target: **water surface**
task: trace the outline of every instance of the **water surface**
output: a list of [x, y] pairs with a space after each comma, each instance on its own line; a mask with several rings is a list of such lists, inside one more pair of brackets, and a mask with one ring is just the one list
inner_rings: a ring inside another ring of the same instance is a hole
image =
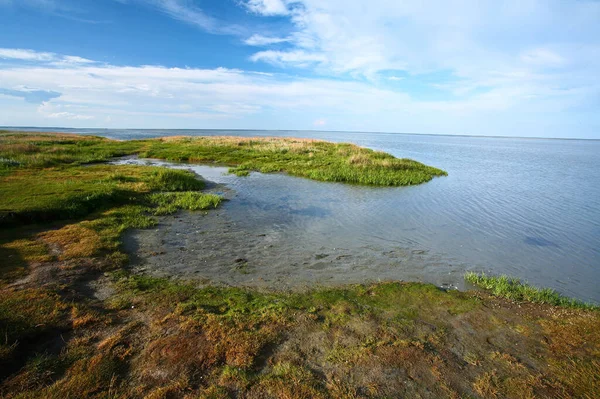
[[[445, 170], [450, 174], [419, 186], [395, 188], [376, 188], [317, 182], [281, 175], [253, 174], [246, 179], [224, 174], [222, 170], [199, 167], [199, 173], [230, 188], [235, 194], [222, 210], [229, 224], [243, 233], [276, 237], [283, 258], [295, 252], [314, 257], [307, 264], [322, 260], [317, 278], [345, 279], [343, 275], [362, 262], [360, 269], [353, 277], [373, 280], [392, 278], [418, 280], [461, 286], [461, 275], [467, 270], [509, 274], [581, 299], [600, 301], [600, 248], [600, 141], [436, 136], [370, 133], [271, 131], [77, 130], [81, 132], [119, 139], [183, 135], [296, 136], [348, 142], [388, 152], [398, 157], [408, 157]], [[350, 253], [355, 262], [331, 262], [330, 273], [326, 274], [328, 260], [339, 256], [340, 250]], [[317, 260], [315, 255], [328, 255]], [[302, 269], [304, 261], [295, 266]]]

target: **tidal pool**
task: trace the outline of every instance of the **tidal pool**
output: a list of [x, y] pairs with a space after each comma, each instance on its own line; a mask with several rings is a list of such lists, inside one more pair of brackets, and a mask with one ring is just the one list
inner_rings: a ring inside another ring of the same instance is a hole
[[248, 178], [227, 174], [227, 168], [139, 159], [129, 159], [115, 163], [155, 165], [192, 170], [209, 182], [207, 191], [220, 194], [227, 199], [218, 209], [205, 212], [182, 212], [175, 216], [160, 217], [160, 225], [153, 229], [131, 232], [126, 239], [126, 247], [134, 256], [134, 267], [161, 276], [170, 276], [222, 284], [284, 289], [392, 280], [427, 281], [448, 288], [462, 288], [465, 265], [420, 246], [408, 237], [414, 230], [409, 226], [404, 227], [397, 222], [405, 218], [402, 211], [388, 209], [395, 195], [403, 195], [411, 188], [375, 188], [320, 182], [278, 174], [252, 173]]

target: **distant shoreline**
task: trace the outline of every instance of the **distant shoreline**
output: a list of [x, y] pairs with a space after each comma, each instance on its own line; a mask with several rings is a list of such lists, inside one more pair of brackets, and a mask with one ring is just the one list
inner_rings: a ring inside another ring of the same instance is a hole
[[286, 129], [225, 129], [215, 129], [201, 128], [197, 129], [187, 128], [183, 129], [161, 128], [84, 128], [58, 127], [15, 126], [0, 126], [0, 131], [4, 130], [42, 132], [60, 132], [66, 130], [70, 133], [78, 133], [86, 131], [183, 131], [220, 132], [258, 132], [262, 131], [267, 132], [308, 132], [313, 133], [317, 132], [328, 133], [370, 134], [389, 135], [429, 136], [440, 137], [451, 137], [505, 139], [547, 140], [566, 141], [600, 141], [600, 139], [584, 138], [544, 137], [510, 136], [463, 134], [448, 134], [400, 132], [356, 131], [332, 130], [308, 130]]

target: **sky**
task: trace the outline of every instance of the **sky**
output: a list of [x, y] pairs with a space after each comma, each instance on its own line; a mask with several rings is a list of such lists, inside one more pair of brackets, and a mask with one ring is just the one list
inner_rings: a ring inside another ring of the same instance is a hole
[[0, 126], [34, 126], [107, 128], [328, 130], [537, 137], [600, 138], [600, 0], [438, 1], [360, 0], [0, 0]]

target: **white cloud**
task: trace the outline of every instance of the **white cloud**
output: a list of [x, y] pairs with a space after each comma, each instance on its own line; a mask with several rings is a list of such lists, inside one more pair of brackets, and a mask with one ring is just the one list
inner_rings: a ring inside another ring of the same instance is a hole
[[250, 37], [244, 41], [245, 44], [253, 46], [264, 46], [281, 43], [288, 42], [292, 39], [288, 38], [276, 37], [272, 37], [264, 36], [259, 34], [255, 34]]
[[49, 52], [40, 52], [27, 49], [22, 49], [0, 48], [0, 59], [27, 61], [42, 63], [46, 62], [55, 65], [66, 65], [89, 64], [96, 62], [79, 56], [61, 55]]
[[45, 115], [49, 118], [58, 119], [79, 120], [90, 120], [95, 118], [93, 116], [85, 115], [81, 115], [75, 114], [68, 112], [61, 112], [57, 113], [53, 113]]
[[289, 64], [296, 66], [306, 66], [317, 63], [322, 63], [327, 61], [327, 57], [323, 54], [306, 52], [304, 51], [278, 51], [268, 50], [266, 51], [262, 51], [252, 55], [251, 60], [254, 61], [264, 61], [269, 63], [282, 65]]
[[566, 60], [558, 54], [552, 51], [547, 49], [540, 48], [530, 51], [526, 52], [522, 54], [521, 59], [527, 64], [543, 67], [558, 67], [563, 66], [566, 62]]
[[152, 0], [151, 2], [157, 7], [167, 14], [174, 18], [191, 24], [196, 25], [205, 30], [212, 31], [217, 28], [217, 21], [207, 15], [199, 8], [188, 2], [179, 0]]
[[[508, 122], [530, 117], [545, 123], [559, 113], [567, 111], [598, 91], [598, 86], [589, 85], [567, 90], [556, 85], [552, 77], [521, 71], [490, 73], [488, 83], [492, 88], [483, 92], [472, 89], [458, 98], [430, 101], [414, 99], [409, 93], [395, 91], [375, 82], [320, 78], [303, 78], [279, 74], [267, 74], [220, 68], [215, 69], [171, 68], [160, 66], [121, 66], [84, 62], [58, 65], [52, 61], [18, 60], [0, 67], [0, 82], [7, 89], [35, 88], [39, 91], [60, 93], [60, 97], [49, 98], [39, 107], [8, 90], [0, 94], [0, 125], [44, 125], [157, 128], [196, 127], [310, 129], [325, 126], [337, 130], [413, 131], [444, 133], [478, 133], [501, 134]], [[442, 90], [460, 93], [462, 85], [451, 81]], [[295, 56], [295, 63], [313, 62], [317, 57], [300, 55]], [[57, 54], [56, 59], [65, 58]]]
[[116, 0], [122, 2], [137, 2], [154, 8], [164, 13], [172, 18], [186, 23], [208, 32], [215, 34], [245, 35], [245, 29], [237, 25], [232, 24], [228, 24], [209, 15], [205, 11], [199, 7], [192, 0], [130, 0], [126, 1], [122, 0]]
[[0, 58], [7, 59], [23, 60], [32, 61], [50, 61], [54, 60], [56, 55], [52, 53], [44, 52], [38, 52], [31, 50], [24, 49], [20, 49], [0, 48]]
[[[449, 75], [472, 87], [483, 87], [492, 83], [500, 83], [498, 76], [502, 75], [502, 85], [521, 86], [528, 79], [518, 77], [527, 75], [538, 81], [544, 80], [557, 82], [561, 85], [572, 86], [587, 80], [591, 84], [598, 83], [600, 60], [598, 53], [600, 46], [600, 2], [585, 0], [574, 2], [532, 0], [524, 2], [520, 0], [478, 2], [466, 0], [407, 2], [380, 0], [365, 2], [341, 0], [296, 0], [289, 14], [295, 30], [290, 35], [293, 47], [284, 52], [259, 51], [252, 59], [276, 64], [318, 68], [319, 72], [341, 75], [363, 76], [375, 81], [381, 72], [399, 70], [415, 75], [437, 72]], [[570, 73], [546, 70], [546, 68], [570, 67]], [[313, 62], [298, 62], [299, 58]]]
[[287, 6], [283, 0], [247, 0], [244, 5], [252, 12], [266, 16], [285, 15], [289, 13]]
[[95, 61], [81, 57], [75, 56], [64, 56], [62, 59], [63, 62], [71, 64], [87, 64], [94, 63]]
[[62, 110], [64, 109], [68, 109], [72, 107], [61, 105], [54, 105], [46, 102], [42, 104], [37, 108], [37, 112], [45, 118], [54, 119], [66, 120], [73, 121], [81, 121], [92, 120], [96, 118], [91, 115], [79, 114]]

